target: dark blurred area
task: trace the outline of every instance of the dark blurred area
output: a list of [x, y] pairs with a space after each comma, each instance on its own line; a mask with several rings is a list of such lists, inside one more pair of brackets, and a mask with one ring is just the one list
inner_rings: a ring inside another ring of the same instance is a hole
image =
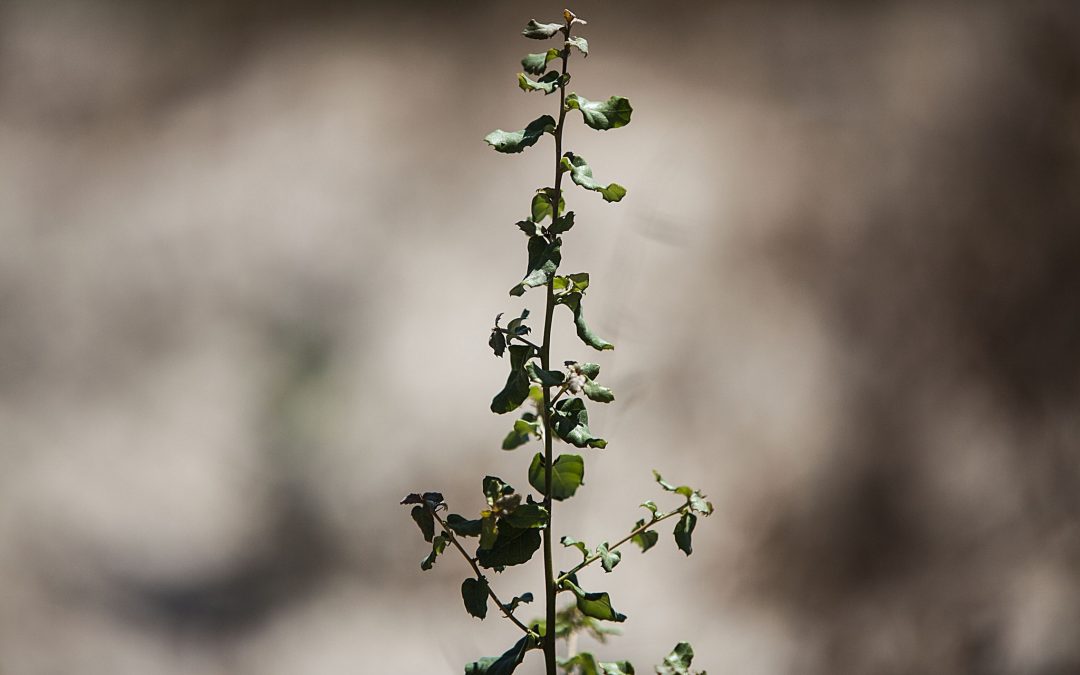
[[[479, 140], [491, 129], [517, 129], [556, 103], [515, 89], [518, 60], [537, 45], [516, 35], [527, 19], [558, 17], [554, 3], [425, 3], [0, 0], [0, 607], [0, 675], [450, 672], [515, 640], [513, 627], [472, 620], [459, 605], [464, 564], [448, 555], [428, 574], [417, 566], [427, 551], [398, 500], [409, 491], [439, 489], [459, 512], [480, 508], [479, 478], [492, 473], [524, 486], [528, 451], [499, 452], [507, 421], [486, 411], [506, 373], [484, 344], [492, 316], [521, 309], [505, 295], [525, 264], [517, 221], [533, 189], [548, 179], [550, 146], [499, 157]], [[699, 526], [691, 559], [671, 549], [627, 554], [616, 575], [591, 575], [630, 617], [623, 637], [593, 648], [603, 659], [630, 658], [642, 673], [685, 638], [709, 672], [1040, 675], [1080, 673], [1080, 105], [1080, 4], [1073, 2], [582, 2], [591, 57], [573, 63], [573, 89], [594, 100], [621, 93], [634, 102], [634, 124], [610, 133], [573, 129], [570, 138], [601, 178], [628, 186], [628, 199], [611, 207], [589, 193], [570, 193], [582, 226], [566, 236], [564, 267], [590, 270], [590, 321], [619, 347], [598, 357], [618, 400], [592, 420], [612, 446], [588, 455], [587, 489], [555, 514], [560, 533], [601, 541], [630, 527], [641, 500], [657, 498], [649, 469], [706, 490], [719, 512]], [[557, 359], [586, 357], [568, 325], [555, 332]], [[517, 568], [494, 580], [509, 596], [540, 585]]]

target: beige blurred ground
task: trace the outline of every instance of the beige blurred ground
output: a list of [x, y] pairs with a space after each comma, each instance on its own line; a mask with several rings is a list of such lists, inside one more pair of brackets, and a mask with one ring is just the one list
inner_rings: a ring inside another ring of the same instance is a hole
[[[449, 555], [429, 574], [417, 569], [424, 547], [398, 500], [409, 490], [441, 489], [457, 510], [478, 509], [480, 477], [491, 472], [523, 487], [529, 453], [497, 450], [509, 422], [485, 411], [506, 373], [484, 344], [492, 316], [521, 307], [504, 293], [522, 274], [524, 241], [514, 227], [533, 188], [548, 181], [550, 145], [513, 157], [496, 155], [479, 140], [492, 128], [517, 128], [556, 104], [515, 89], [517, 59], [536, 45], [514, 36], [527, 18], [558, 15], [554, 3], [409, 4], [5, 1], [0, 3], [0, 670], [5, 675], [450, 673], [514, 640], [513, 628], [466, 616], [457, 591], [465, 566]], [[1080, 12], [1074, 3], [582, 3], [593, 56], [575, 64], [572, 88], [591, 98], [626, 94], [636, 107], [632, 126], [602, 135], [576, 128], [568, 138], [599, 175], [629, 186], [629, 198], [612, 207], [587, 192], [570, 193], [581, 224], [566, 238], [564, 269], [594, 274], [587, 305], [595, 328], [619, 347], [598, 357], [618, 402], [592, 416], [610, 448], [589, 453], [585, 490], [556, 513], [558, 532], [596, 541], [626, 531], [644, 498], [658, 498], [650, 468], [708, 491], [719, 512], [698, 526], [694, 556], [685, 560], [668, 539], [645, 557], [629, 550], [616, 574], [582, 579], [609, 592], [628, 616], [624, 637], [596, 651], [648, 668], [679, 639], [691, 640], [710, 673], [927, 673], [1054, 674], [1080, 672], [1080, 396]], [[564, 317], [556, 332], [555, 358], [587, 358]], [[539, 578], [513, 569], [496, 582], [505, 595], [539, 589]]]

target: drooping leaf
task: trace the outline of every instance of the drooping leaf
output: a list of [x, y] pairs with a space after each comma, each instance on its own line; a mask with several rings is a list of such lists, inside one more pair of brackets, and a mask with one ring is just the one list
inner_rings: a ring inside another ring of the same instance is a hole
[[575, 397], [570, 399], [564, 399], [556, 403], [552, 419], [553, 429], [559, 438], [580, 448], [590, 447], [599, 448], [605, 448], [607, 443], [604, 439], [594, 436], [588, 426], [588, 415], [583, 399]]
[[568, 46], [572, 46], [578, 49], [584, 57], [588, 57], [589, 50], [588, 43], [586, 39], [582, 37], [575, 36], [567, 39], [565, 44]]
[[553, 36], [563, 28], [562, 24], [556, 23], [538, 23], [534, 18], [528, 22], [526, 27], [522, 32], [523, 36], [533, 39], [546, 39]]
[[[583, 483], [584, 465], [583, 458], [578, 455], [564, 454], [556, 458], [552, 465], [552, 499], [560, 501], [570, 498]], [[530, 465], [528, 473], [530, 485], [540, 493], [545, 496], [545, 459], [542, 453], [537, 453]]]
[[615, 566], [621, 561], [621, 552], [617, 550], [612, 551], [608, 549], [608, 543], [605, 542], [597, 547], [597, 553], [600, 557], [601, 565], [605, 572], [610, 573]]
[[542, 542], [540, 530], [533, 528], [522, 529], [514, 527], [504, 522], [499, 525], [497, 538], [489, 550], [479, 549], [477, 553], [477, 563], [486, 568], [499, 568], [522, 564], [529, 561]]
[[628, 99], [618, 96], [613, 96], [605, 101], [591, 101], [574, 93], [569, 93], [566, 98], [566, 108], [581, 110], [586, 125], [596, 130], [607, 130], [621, 127], [630, 123], [633, 110]]
[[547, 509], [541, 505], [530, 501], [517, 507], [511, 512], [503, 517], [503, 522], [520, 529], [537, 528], [542, 528], [547, 522], [549, 515]]
[[557, 237], [550, 243], [542, 235], [530, 238], [528, 245], [528, 271], [523, 280], [509, 291], [512, 296], [522, 296], [527, 288], [545, 285], [554, 274], [561, 262], [561, 239]]
[[489, 588], [489, 584], [485, 578], [470, 578], [464, 580], [461, 587], [461, 592], [465, 608], [469, 614], [482, 620], [486, 617], [488, 604]]
[[510, 355], [510, 363], [511, 371], [504, 387], [492, 400], [490, 409], [497, 414], [503, 414], [517, 409], [529, 396], [530, 383], [529, 376], [525, 368], [525, 363], [532, 354], [532, 347], [525, 345], [513, 345], [508, 348]]
[[497, 357], [502, 357], [507, 345], [504, 334], [497, 328], [496, 328], [491, 331], [488, 343]]
[[692, 533], [696, 525], [697, 520], [697, 516], [689, 512], [685, 512], [677, 523], [674, 531], [674, 535], [678, 548], [688, 556], [692, 554]]
[[[689, 669], [694, 656], [693, 650], [690, 644], [685, 642], [679, 642], [669, 655], [665, 657], [663, 664], [657, 666], [655, 670], [658, 675], [692, 675]], [[705, 675], [703, 672], [698, 675]]]
[[585, 561], [589, 556], [588, 546], [582, 541], [580, 541], [568, 536], [563, 536], [560, 541], [565, 547], [576, 547], [581, 553]]
[[524, 130], [508, 132], [500, 129], [492, 132], [483, 139], [498, 152], [510, 154], [519, 153], [526, 148], [532, 146], [541, 138], [544, 133], [553, 133], [556, 126], [554, 118], [549, 115], [544, 115], [529, 123]]
[[432, 541], [432, 551], [421, 561], [421, 569], [428, 572], [433, 566], [438, 556], [444, 552], [449, 540], [445, 535], [436, 535]]
[[557, 90], [560, 85], [561, 79], [560, 73], [555, 71], [549, 71], [537, 80], [533, 80], [524, 73], [518, 73], [518, 86], [523, 92], [542, 91], [546, 94], [550, 94]]
[[464, 671], [465, 675], [511, 675], [522, 662], [527, 652], [538, 647], [536, 639], [531, 635], [527, 635], [499, 657], [485, 657], [466, 665]]
[[611, 183], [605, 186], [595, 180], [591, 168], [581, 156], [567, 152], [561, 160], [561, 166], [570, 173], [571, 178], [574, 183], [588, 190], [600, 193], [605, 201], [612, 202], [619, 202], [628, 193], [624, 187], [616, 183]]
[[526, 73], [534, 75], [542, 75], [546, 69], [546, 64], [552, 60], [558, 58], [559, 52], [556, 48], [552, 48], [544, 52], [527, 54], [521, 61], [522, 67]]
[[711, 502], [706, 501], [699, 491], [695, 491], [689, 496], [689, 501], [691, 509], [698, 513], [708, 516], [714, 511]]
[[[545, 218], [552, 217], [552, 203], [554, 199], [555, 192], [553, 188], [542, 188], [537, 191], [532, 200], [531, 205], [531, 218], [536, 223], [540, 223]], [[565, 200], [560, 193], [559, 200], [559, 212], [561, 215], [565, 208]]]
[[558, 371], [545, 370], [534, 362], [530, 362], [526, 368], [530, 375], [531, 380], [539, 383], [543, 386], [557, 386], [563, 383], [564, 379], [564, 374]]
[[589, 593], [582, 590], [577, 584], [576, 575], [571, 575], [561, 583], [574, 594], [577, 600], [577, 608], [585, 615], [597, 619], [619, 623], [625, 621], [627, 617], [613, 609], [608, 592]]
[[614, 401], [614, 395], [611, 389], [598, 385], [592, 379], [587, 379], [582, 388], [582, 392], [591, 400], [595, 402], [608, 403]]
[[[656, 530], [645, 530], [634, 535], [631, 539], [631, 541], [641, 547], [643, 553], [653, 547], [658, 541], [659, 535]], [[646, 524], [645, 520], [641, 519], [635, 525], [632, 532], [642, 527]]]
[[481, 532], [481, 519], [469, 520], [458, 514], [449, 514], [445, 520], [447, 525], [451, 531], [460, 536], [471, 537], [479, 536]]
[[568, 307], [573, 313], [577, 336], [585, 343], [599, 351], [614, 349], [614, 345], [601, 338], [592, 331], [585, 321], [581, 304], [583, 294], [579, 291], [561, 294], [556, 297], [556, 303]]
[[432, 542], [435, 532], [434, 523], [434, 519], [431, 511], [423, 506], [417, 505], [411, 511], [411, 515], [413, 519], [419, 527], [426, 542]]
[[542, 425], [538, 420], [536, 415], [532, 413], [524, 413], [521, 418], [515, 421], [513, 428], [502, 442], [502, 450], [512, 450], [525, 444], [534, 436], [540, 438], [542, 434]]
[[556, 235], [564, 233], [572, 228], [574, 224], [575, 213], [571, 211], [564, 215], [556, 218], [552, 224], [548, 226], [548, 232], [552, 235]]

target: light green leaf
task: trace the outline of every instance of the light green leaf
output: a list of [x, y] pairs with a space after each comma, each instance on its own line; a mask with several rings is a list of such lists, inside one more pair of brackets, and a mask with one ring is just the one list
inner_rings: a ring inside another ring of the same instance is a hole
[[658, 515], [662, 515], [656, 503], [650, 500], [639, 505], [646, 508], [651, 512], [654, 519], [658, 517]]
[[571, 178], [574, 183], [588, 190], [600, 193], [605, 201], [612, 202], [619, 202], [628, 193], [624, 187], [616, 183], [611, 183], [605, 186], [595, 180], [591, 169], [584, 158], [573, 153], [567, 152], [560, 162], [563, 169], [570, 172]]
[[603, 675], [635, 675], [635, 671], [632, 665], [629, 661], [622, 661], [618, 662], [602, 662], [599, 664]]
[[512, 429], [503, 441], [502, 446], [502, 450], [512, 450], [525, 444], [534, 436], [539, 439], [542, 434], [542, 425], [535, 414], [531, 413], [524, 413], [520, 419], [516, 420]]
[[[553, 188], [542, 188], [537, 191], [532, 200], [531, 205], [531, 217], [534, 222], [539, 223], [545, 218], [552, 216], [552, 210], [551, 206], [555, 192]], [[559, 202], [559, 211], [561, 215], [565, 208], [565, 200], [560, 193]]]
[[674, 535], [678, 548], [688, 556], [692, 554], [692, 533], [696, 525], [697, 520], [697, 516], [689, 512], [685, 512], [677, 523], [674, 531]]
[[509, 291], [512, 296], [522, 296], [527, 288], [545, 285], [557, 269], [561, 261], [561, 240], [557, 237], [550, 244], [542, 235], [530, 238], [528, 245], [528, 272], [521, 282]]
[[449, 514], [446, 518], [446, 523], [450, 530], [459, 536], [472, 537], [479, 536], [481, 532], [481, 519], [469, 520], [458, 514]]
[[481, 521], [478, 549], [489, 550], [494, 545], [498, 535], [498, 517], [489, 511], [483, 511], [484, 515]]
[[523, 36], [533, 39], [546, 39], [553, 36], [563, 28], [562, 24], [556, 23], [546, 23], [544, 24], [538, 23], [534, 18], [528, 22], [526, 27], [522, 32]]
[[[585, 321], [581, 304], [583, 293], [579, 290], [565, 292], [556, 296], [556, 304], [567, 306], [573, 312], [577, 335], [586, 344], [598, 350], [605, 350], [614, 349], [614, 345], [602, 339], [593, 332]], [[571, 279], [577, 275], [570, 275]], [[557, 286], [559, 277], [556, 277]]]
[[621, 552], [617, 550], [613, 551], [608, 549], [608, 543], [605, 542], [597, 547], [597, 553], [600, 557], [601, 565], [605, 572], [610, 573], [615, 566], [621, 561]]
[[[583, 375], [590, 379], [595, 379], [599, 376], [600, 368], [599, 364], [589, 362], [583, 363], [577, 365]], [[584, 276], [584, 281], [582, 285], [575, 284], [575, 290], [583, 290], [588, 287], [588, 274], [584, 273], [583, 275], [570, 275], [570, 278]]]
[[434, 519], [431, 511], [423, 506], [417, 505], [411, 511], [411, 515], [413, 519], [417, 524], [421, 531], [425, 541], [431, 543], [434, 536]]
[[527, 345], [513, 345], [509, 347], [511, 372], [503, 389], [492, 400], [490, 409], [497, 414], [503, 414], [517, 409], [529, 397], [530, 383], [529, 376], [525, 368], [525, 363], [532, 354], [533, 348]]
[[566, 45], [575, 47], [581, 52], [583, 56], [587, 57], [589, 53], [588, 41], [582, 37], [575, 36], [567, 39], [566, 41]]
[[699, 491], [694, 491], [689, 498], [689, 502], [691, 509], [700, 514], [708, 516], [713, 512], [713, 506], [710, 502], [706, 501]]
[[477, 563], [486, 568], [498, 568], [522, 564], [529, 561], [542, 542], [540, 531], [534, 528], [518, 529], [504, 522], [499, 525], [497, 539], [489, 550], [477, 549]]
[[[643, 553], [653, 547], [658, 542], [659, 534], [654, 530], [645, 530], [633, 536], [631, 541], [641, 547]], [[647, 522], [643, 519], [640, 519], [631, 530], [634, 531], [644, 526]]]
[[527, 54], [521, 61], [522, 66], [526, 73], [538, 76], [543, 74], [546, 69], [546, 64], [552, 60], [558, 58], [559, 50], [552, 48], [544, 52]]
[[614, 96], [603, 102], [591, 101], [574, 93], [569, 93], [566, 98], [566, 105], [568, 109], [577, 109], [582, 112], [585, 123], [592, 128], [600, 131], [622, 127], [629, 124], [633, 110], [627, 98]]
[[549, 71], [537, 80], [532, 80], [524, 73], [518, 73], [518, 85], [521, 90], [525, 92], [538, 91], [543, 91], [545, 95], [554, 92], [559, 88], [561, 80], [561, 74], [555, 71]]
[[465, 608], [469, 614], [482, 620], [486, 617], [488, 603], [489, 589], [489, 585], [486, 579], [482, 577], [480, 578], [468, 578], [463, 581], [461, 588], [461, 592]]
[[607, 443], [604, 439], [594, 436], [588, 426], [588, 414], [583, 400], [577, 397], [569, 399], [564, 399], [556, 403], [554, 412], [552, 416], [552, 425], [557, 436], [563, 440], [580, 448], [590, 447], [599, 448], [605, 448]]
[[526, 654], [530, 650], [538, 648], [536, 637], [527, 634], [512, 647], [499, 657], [485, 657], [466, 665], [464, 671], [465, 675], [511, 675], [522, 662]]
[[580, 541], [568, 536], [563, 536], [560, 541], [565, 547], [577, 547], [583, 556], [583, 561], [589, 557], [589, 552], [587, 546], [584, 542]]
[[527, 147], [534, 145], [544, 133], [553, 133], [556, 126], [554, 118], [549, 115], [544, 115], [531, 122], [524, 130], [510, 132], [497, 130], [487, 135], [484, 140], [497, 151], [503, 153], [519, 153]]
[[421, 569], [428, 572], [433, 566], [438, 556], [444, 552], [449, 540], [445, 535], [436, 535], [432, 541], [432, 549], [428, 556], [427, 555], [421, 563]]
[[[655, 670], [658, 675], [692, 675], [689, 669], [694, 656], [693, 650], [690, 644], [685, 642], [680, 642], [664, 660], [663, 664], [657, 666]], [[706, 675], [702, 672], [697, 675]]]
[[562, 582], [562, 586], [570, 590], [576, 596], [578, 609], [585, 615], [592, 618], [620, 623], [626, 620], [626, 616], [614, 610], [608, 593], [587, 593], [578, 586], [576, 575], [571, 575]]
[[564, 669], [567, 673], [574, 672], [580, 675], [602, 675], [599, 664], [593, 655], [587, 652], [583, 652], [558, 662], [560, 667]]
[[614, 401], [614, 395], [611, 389], [598, 385], [592, 379], [587, 379], [582, 388], [583, 393], [592, 401], [602, 403], [608, 403]]
[[[560, 501], [570, 498], [583, 483], [584, 463], [582, 456], [570, 454], [563, 454], [556, 458], [552, 465], [552, 499]], [[545, 470], [546, 462], [543, 454], [537, 453], [530, 465], [528, 472], [529, 482], [540, 494], [545, 495]]]

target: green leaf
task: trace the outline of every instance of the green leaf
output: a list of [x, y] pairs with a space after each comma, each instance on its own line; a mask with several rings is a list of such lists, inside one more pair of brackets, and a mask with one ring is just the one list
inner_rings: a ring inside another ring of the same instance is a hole
[[541, 231], [538, 225], [531, 220], [522, 220], [515, 223], [516, 226], [529, 237], [534, 237], [540, 235]]
[[497, 357], [502, 357], [507, 345], [505, 336], [498, 328], [492, 330], [488, 343]]
[[588, 43], [585, 38], [576, 36], [566, 39], [566, 45], [575, 47], [581, 52], [583, 56], [587, 57], [589, 52]]
[[648, 509], [652, 514], [653, 519], [657, 519], [658, 515], [662, 515], [656, 503], [650, 500], [645, 502], [640, 505], [641, 506]]
[[[645, 530], [633, 536], [631, 541], [641, 547], [643, 553], [653, 547], [658, 542], [659, 534], [654, 530]], [[634, 531], [642, 527], [646, 524], [646, 520], [640, 519], [631, 530]]]
[[[584, 463], [582, 456], [570, 454], [563, 454], [556, 458], [552, 465], [552, 499], [560, 501], [570, 498], [583, 483]], [[540, 494], [545, 495], [545, 459], [543, 453], [537, 453], [534, 458], [529, 468], [528, 474], [530, 483]]]
[[464, 580], [461, 587], [461, 591], [464, 605], [469, 614], [482, 620], [486, 617], [488, 603], [489, 589], [489, 585], [486, 579], [482, 577], [477, 579], [472, 578], [468, 578]]
[[449, 539], [443, 535], [436, 535], [432, 541], [432, 550], [424, 559], [421, 563], [421, 569], [428, 572], [433, 566], [438, 556], [444, 552], [446, 547], [449, 543]]
[[595, 180], [591, 169], [584, 158], [569, 152], [563, 156], [560, 164], [564, 170], [569, 171], [573, 182], [578, 185], [588, 190], [600, 193], [605, 201], [612, 202], [619, 202], [628, 193], [624, 187], [616, 183], [611, 183], [605, 186]]
[[622, 661], [618, 662], [601, 662], [600, 664], [602, 675], [635, 675], [635, 671], [632, 665], [629, 661]]
[[691, 536], [697, 521], [697, 516], [689, 512], [685, 512], [676, 525], [674, 532], [674, 536], [679, 549], [683, 551], [688, 557], [692, 552], [692, 545]]
[[553, 71], [549, 71], [537, 80], [532, 80], [524, 73], [518, 73], [518, 84], [519, 88], [526, 92], [537, 91], [542, 91], [546, 94], [550, 94], [559, 88], [561, 81], [560, 73]]
[[525, 368], [525, 363], [532, 354], [532, 347], [527, 345], [513, 345], [508, 348], [510, 354], [511, 370], [503, 390], [496, 394], [491, 403], [490, 409], [497, 414], [503, 414], [517, 409], [529, 397], [530, 383], [529, 376]]
[[689, 498], [689, 502], [691, 509], [700, 514], [708, 516], [713, 512], [713, 506], [710, 502], [706, 501], [699, 491], [694, 491]]
[[563, 536], [559, 542], [566, 547], [574, 547], [578, 549], [583, 556], [583, 561], [589, 557], [589, 552], [587, 546], [584, 542], [580, 541], [568, 536]]
[[516, 596], [508, 603], [507, 608], [508, 612], [513, 613], [521, 603], [532, 603], [534, 599], [532, 592], [526, 592], [520, 596]]
[[490, 550], [494, 545], [499, 532], [498, 525], [498, 518], [489, 511], [485, 511], [484, 516], [481, 520], [481, 531], [480, 531], [478, 548], [482, 550]]
[[[551, 206], [555, 192], [553, 188], [542, 188], [537, 191], [532, 200], [531, 205], [531, 218], [536, 223], [540, 223], [544, 218], [552, 216], [552, 210]], [[565, 210], [565, 200], [560, 193], [559, 202], [559, 210], [560, 214]]]
[[566, 105], [568, 109], [577, 109], [581, 111], [586, 125], [596, 130], [607, 130], [622, 127], [630, 123], [631, 117], [633, 111], [629, 101], [625, 97], [614, 96], [603, 102], [591, 101], [574, 93], [569, 93], [566, 98]]
[[605, 542], [597, 547], [597, 553], [600, 557], [601, 565], [605, 572], [610, 573], [615, 566], [621, 561], [621, 552], [616, 550], [612, 551], [608, 549], [608, 543]]
[[542, 425], [535, 414], [531, 413], [524, 413], [520, 419], [516, 420], [512, 429], [503, 441], [502, 446], [502, 450], [512, 450], [525, 444], [534, 436], [539, 439], [542, 434]]
[[613, 609], [608, 593], [587, 593], [578, 586], [576, 575], [571, 575], [561, 583], [566, 588], [572, 591], [577, 599], [577, 607], [585, 615], [597, 619], [619, 623], [625, 621], [627, 617]]
[[503, 497], [510, 495], [514, 493], [514, 488], [497, 477], [488, 475], [484, 477], [482, 484], [482, 489], [489, 505], [493, 505]]
[[435, 532], [433, 515], [428, 509], [423, 506], [417, 505], [411, 511], [411, 515], [413, 519], [419, 527], [426, 542], [432, 542]]
[[547, 523], [549, 515], [547, 509], [541, 505], [530, 501], [530, 502], [520, 505], [507, 515], [503, 516], [502, 521], [516, 528], [524, 529], [533, 528], [542, 528]]
[[549, 234], [556, 235], [564, 233], [572, 228], [574, 224], [575, 213], [572, 211], [565, 214], [565, 215], [555, 219], [553, 223], [547, 228]]
[[581, 304], [582, 294], [579, 290], [562, 294], [556, 297], [556, 303], [568, 307], [573, 313], [577, 336], [585, 343], [599, 351], [614, 349], [614, 345], [597, 336], [588, 326], [585, 321]]
[[[690, 644], [685, 642], [680, 642], [664, 660], [663, 664], [655, 668], [657, 675], [692, 675], [689, 670], [694, 654], [693, 650]], [[703, 672], [698, 675], [706, 675]]]
[[660, 474], [654, 469], [653, 472], [657, 482], [665, 491], [674, 492], [689, 498], [695, 492], [691, 487], [684, 485], [680, 486], [676, 486], [664, 480]]
[[504, 522], [499, 525], [497, 538], [491, 548], [486, 550], [480, 548], [477, 552], [477, 563], [486, 568], [498, 568], [522, 564], [529, 561], [542, 542], [540, 531], [534, 528], [523, 529], [514, 527]]
[[[558, 661], [558, 665], [568, 672], [575, 672], [581, 675], [602, 675], [599, 664], [595, 658], [591, 653], [581, 652], [569, 658]], [[571, 670], [577, 668], [576, 672]]]
[[552, 60], [558, 58], [559, 52], [556, 48], [552, 48], [544, 52], [527, 54], [521, 61], [522, 67], [527, 73], [538, 76], [543, 74], [546, 69], [546, 64]]
[[556, 23], [548, 23], [544, 24], [538, 23], [534, 18], [528, 22], [526, 27], [522, 32], [523, 36], [533, 39], [545, 39], [553, 36], [563, 28], [562, 24]]
[[527, 634], [512, 647], [499, 657], [485, 657], [466, 665], [464, 671], [465, 675], [511, 675], [522, 662], [527, 652], [538, 647], [535, 637]]
[[561, 262], [561, 239], [557, 237], [550, 243], [542, 235], [530, 238], [528, 245], [528, 271], [522, 281], [510, 290], [510, 294], [514, 296], [522, 296], [527, 288], [545, 285], [555, 272]]
[[598, 385], [592, 379], [587, 379], [582, 388], [583, 393], [591, 400], [602, 403], [608, 403], [614, 401], [614, 395], [611, 389]]
[[[584, 363], [578, 364], [578, 368], [584, 376], [590, 379], [595, 379], [599, 376], [600, 368], [599, 364], [588, 362]], [[575, 284], [575, 290], [584, 290], [588, 285], [588, 274], [584, 272], [584, 285], [579, 288], [577, 284]], [[583, 276], [581, 275], [571, 275], [571, 277], [578, 276]]]
[[447, 527], [456, 534], [460, 536], [471, 537], [479, 536], [481, 532], [481, 519], [469, 520], [458, 514], [450, 514], [445, 518]]
[[607, 443], [604, 439], [594, 436], [588, 426], [588, 414], [583, 400], [576, 397], [557, 402], [552, 417], [552, 425], [557, 436], [567, 442], [579, 448], [591, 447], [598, 448], [605, 448]]
[[545, 370], [535, 363], [531, 362], [525, 367], [534, 382], [538, 382], [544, 386], [557, 386], [563, 383], [565, 377], [563, 373], [558, 371]]
[[492, 132], [483, 139], [497, 151], [503, 153], [519, 153], [526, 148], [535, 144], [544, 133], [553, 133], [556, 127], [555, 119], [549, 115], [543, 115], [530, 123], [524, 130], [509, 132], [500, 129]]

